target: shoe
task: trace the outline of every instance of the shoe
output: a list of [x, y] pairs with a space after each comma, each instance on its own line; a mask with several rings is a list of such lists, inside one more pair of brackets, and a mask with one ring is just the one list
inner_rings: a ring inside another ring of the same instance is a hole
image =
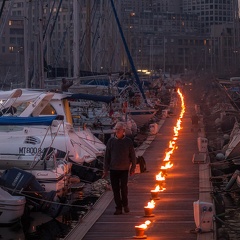
[[127, 213], [131, 212], [130, 211], [129, 207], [127, 206], [124, 207], [124, 212]]
[[122, 210], [118, 209], [116, 209], [116, 212], [115, 210], [114, 215], [121, 215], [122, 214]]

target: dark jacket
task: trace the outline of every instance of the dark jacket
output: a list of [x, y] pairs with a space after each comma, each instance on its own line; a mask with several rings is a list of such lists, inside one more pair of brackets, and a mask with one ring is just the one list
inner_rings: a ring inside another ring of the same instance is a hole
[[130, 165], [131, 167], [130, 172], [134, 172], [135, 171], [136, 163], [136, 159], [134, 147], [133, 142], [130, 138], [126, 137], [119, 139], [115, 137], [113, 137], [108, 140], [106, 147], [105, 157], [104, 162], [104, 171], [113, 170], [129, 170]]

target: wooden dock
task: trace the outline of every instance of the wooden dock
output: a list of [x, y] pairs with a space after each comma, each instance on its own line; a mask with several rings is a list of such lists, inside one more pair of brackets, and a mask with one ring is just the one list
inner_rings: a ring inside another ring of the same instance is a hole
[[[168, 170], [165, 183], [166, 191], [159, 193], [159, 199], [154, 201], [156, 204], [153, 210], [153, 215], [149, 217], [144, 216], [144, 208], [151, 199], [151, 195], [150, 191], [155, 188], [156, 184], [155, 176], [159, 173], [169, 142], [173, 137], [173, 127], [176, 123], [178, 118], [178, 111], [173, 115], [165, 119], [160, 122], [160, 130], [154, 137], [150, 136], [147, 140], [144, 147], [138, 149], [137, 155], [143, 155], [147, 165], [147, 172], [136, 174], [129, 179], [129, 201], [130, 213], [114, 216], [115, 206], [113, 200], [112, 191], [107, 191], [98, 201], [89, 214], [85, 216], [75, 229], [73, 229], [64, 240], [94, 240], [92, 239], [105, 240], [140, 239], [145, 238], [153, 240], [212, 240], [216, 239], [215, 231], [203, 233], [196, 231], [196, 225], [194, 219], [193, 202], [199, 200], [205, 202], [212, 202], [211, 193], [211, 185], [209, 182], [210, 172], [208, 164], [197, 164], [192, 162], [193, 154], [198, 152], [197, 143], [198, 132], [191, 132], [191, 113], [194, 108], [190, 105], [186, 106], [186, 111], [182, 120], [181, 129], [179, 133], [179, 137], [176, 143], [177, 148], [170, 157], [173, 167]], [[142, 237], [136, 236], [135, 227], [145, 222], [150, 219], [151, 223], [145, 231]]]

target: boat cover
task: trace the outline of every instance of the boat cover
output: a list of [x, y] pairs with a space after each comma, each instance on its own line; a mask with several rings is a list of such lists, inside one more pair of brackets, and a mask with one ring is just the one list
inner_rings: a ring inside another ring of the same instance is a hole
[[68, 98], [73, 99], [81, 99], [94, 101], [98, 101], [108, 103], [112, 102], [115, 98], [114, 96], [110, 96], [94, 95], [90, 94], [76, 93], [77, 94], [73, 94]]
[[8, 116], [4, 116], [0, 117], [0, 125], [43, 125], [47, 126], [51, 125], [53, 120], [54, 120], [59, 116], [55, 115], [52, 115], [54, 116], [50, 116], [28, 117], [20, 117]]

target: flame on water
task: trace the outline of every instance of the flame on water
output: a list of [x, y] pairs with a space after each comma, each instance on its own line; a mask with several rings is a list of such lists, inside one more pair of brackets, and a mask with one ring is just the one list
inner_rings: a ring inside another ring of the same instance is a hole
[[169, 161], [165, 163], [167, 164], [163, 165], [165, 166], [161, 166], [161, 169], [168, 169], [172, 167], [174, 165]]
[[156, 174], [156, 180], [159, 181], [164, 181], [165, 180], [165, 176], [161, 175], [164, 173], [160, 172], [157, 176]]
[[154, 208], [155, 207], [155, 203], [154, 200], [151, 200], [151, 202], [148, 202], [148, 205], [144, 207], [147, 208]]
[[152, 222], [148, 220], [146, 221], [145, 222], [145, 223], [134, 227], [137, 228], [146, 229], [147, 227], [147, 226]]

